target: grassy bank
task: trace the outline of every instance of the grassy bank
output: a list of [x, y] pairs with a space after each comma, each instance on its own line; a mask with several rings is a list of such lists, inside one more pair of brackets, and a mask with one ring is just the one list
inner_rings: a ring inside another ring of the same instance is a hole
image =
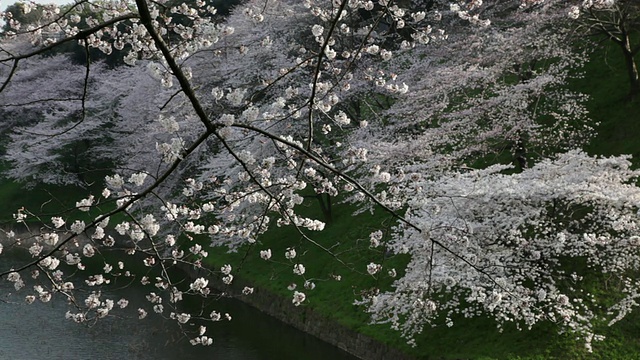
[[[346, 206], [336, 208], [336, 221], [322, 232], [310, 235], [312, 239], [326, 247], [331, 247], [333, 253], [338, 254], [345, 264], [339, 263], [323, 250], [303, 239], [295, 246], [299, 255], [291, 261], [284, 261], [284, 250], [300, 235], [292, 229], [282, 228], [271, 230], [255, 244], [241, 249], [235, 253], [227, 253], [225, 249], [217, 249], [210, 252], [208, 264], [217, 268], [226, 263], [243, 265], [234, 270], [234, 274], [262, 289], [280, 294], [284, 301], [290, 301], [293, 291], [287, 290], [287, 286], [294, 283], [301, 290], [304, 280], [292, 272], [293, 263], [303, 263], [307, 269], [306, 278], [316, 283], [317, 287], [313, 290], [303, 289], [309, 298], [305, 305], [339, 323], [421, 359], [587, 359], [635, 359], [640, 353], [640, 339], [636, 334], [640, 334], [640, 317], [636, 314], [612, 328], [600, 329], [609, 339], [604, 343], [597, 343], [593, 355], [585, 351], [583, 342], [577, 341], [570, 335], [557, 335], [557, 329], [551, 324], [543, 324], [530, 331], [519, 331], [513, 326], [507, 326], [502, 333], [498, 332], [494, 321], [487, 318], [466, 319], [461, 317], [453, 319], [455, 324], [452, 328], [442, 325], [426, 329], [417, 339], [418, 347], [408, 347], [397, 331], [391, 330], [388, 325], [370, 325], [364, 309], [352, 304], [361, 292], [365, 292], [374, 287], [384, 288], [392, 279], [383, 275], [378, 280], [371, 276], [361, 273], [370, 261], [380, 261], [385, 254], [368, 249], [368, 236], [372, 228], [369, 224], [390, 222], [390, 218], [381, 214], [364, 214], [350, 218], [351, 209]], [[269, 248], [273, 251], [273, 258], [283, 261], [265, 261], [259, 257], [259, 251]], [[385, 263], [385, 268], [402, 268], [403, 259], [397, 258]], [[317, 216], [322, 216], [314, 203], [308, 203], [308, 216], [315, 211]], [[340, 282], [335, 279], [335, 275], [342, 275]]]

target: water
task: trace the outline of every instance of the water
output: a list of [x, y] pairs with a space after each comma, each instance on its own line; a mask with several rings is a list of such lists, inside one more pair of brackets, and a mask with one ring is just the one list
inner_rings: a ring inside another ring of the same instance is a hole
[[[206, 323], [207, 335], [214, 338], [214, 344], [207, 347], [190, 345], [174, 321], [167, 321], [153, 314], [139, 321], [135, 315], [137, 307], [149, 305], [144, 300], [144, 290], [136, 286], [102, 293], [116, 299], [124, 297], [131, 301], [120, 317], [108, 317], [89, 327], [77, 324], [64, 318], [69, 307], [62, 296], [54, 296], [50, 303], [36, 302], [30, 305], [25, 304], [22, 291], [13, 297], [7, 295], [14, 291], [12, 284], [3, 279], [0, 283], [0, 359], [119, 359], [161, 360], [199, 358], [233, 360], [258, 360], [309, 359], [355, 360], [352, 356], [315, 338], [279, 322], [236, 300], [224, 299], [213, 304], [214, 308], [221, 313], [229, 312], [233, 318], [232, 322]], [[7, 263], [7, 254], [3, 254], [0, 269], [4, 270], [12, 265]]]

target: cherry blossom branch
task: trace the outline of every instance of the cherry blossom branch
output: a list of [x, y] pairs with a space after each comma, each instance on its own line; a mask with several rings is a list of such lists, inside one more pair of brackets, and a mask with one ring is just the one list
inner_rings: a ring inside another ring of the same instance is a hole
[[[335, 174], [348, 181], [375, 203], [398, 220], [421, 233], [427, 230], [421, 228], [381, 202], [376, 196], [366, 189], [356, 180], [333, 166], [328, 164], [311, 152], [300, 146], [292, 142], [269, 133], [261, 129], [249, 125], [239, 124], [232, 124], [233, 127], [243, 128], [257, 132], [267, 137], [284, 144], [302, 153], [308, 158]], [[450, 248], [443, 243], [430, 237], [428, 241], [431, 241], [455, 257], [459, 259], [480, 273], [488, 277], [491, 281], [495, 283], [495, 279], [490, 275], [472, 263], [467, 259]]]
[[11, 80], [16, 70], [20, 60], [28, 58], [45, 53], [65, 43], [75, 40], [86, 40], [87, 37], [99, 31], [112, 25], [125, 20], [137, 18], [138, 16], [134, 14], [127, 14], [109, 20], [94, 27], [80, 31], [73, 36], [65, 38], [37, 50], [21, 55], [14, 55], [4, 58], [0, 58], [0, 63], [11, 61], [13, 62], [12, 69], [0, 88], [0, 93], [4, 90]]
[[189, 81], [180, 67], [176, 62], [169, 49], [163, 40], [154, 28], [152, 22], [151, 15], [145, 0], [136, 0], [136, 4], [140, 15], [140, 20], [153, 40], [156, 46], [161, 52], [165, 60], [169, 66], [174, 76], [177, 78], [181, 88], [189, 100], [194, 110], [207, 130], [207, 136], [215, 131], [216, 127], [210, 120], [200, 103]]
[[[177, 158], [167, 170], [152, 184], [142, 192], [132, 196], [119, 207], [100, 216], [88, 224], [85, 229], [93, 228], [103, 220], [126, 210], [131, 205], [150, 194], [159, 186], [164, 183], [167, 178], [177, 169], [185, 157], [192, 153], [210, 136], [206, 133], [200, 136], [189, 148], [185, 150], [182, 156]], [[23, 265], [16, 269], [4, 271], [0, 272], [0, 276], [6, 275], [12, 272], [20, 272], [37, 264], [43, 259], [52, 255], [59, 250], [66, 244], [80, 235], [80, 233], [74, 233], [62, 241], [59, 242], [44, 255], [42, 255], [34, 260]]]
[[64, 38], [49, 45], [33, 51], [24, 54], [12, 56], [0, 59], [0, 63], [11, 61], [15, 61], [24, 59], [45, 53], [52, 50], [65, 43], [76, 40], [82, 40], [99, 31], [110, 26], [126, 20], [138, 18], [138, 14], [130, 14], [122, 15], [101, 23], [91, 28], [79, 31], [79, 32], [72, 36]]
[[15, 60], [12, 65], [11, 69], [7, 77], [0, 88], [0, 92], [2, 92], [4, 90], [11, 80], [14, 74], [17, 69], [19, 60]]
[[[63, 102], [80, 101], [83, 99], [79, 97], [77, 98], [49, 98], [34, 100], [22, 103], [18, 103], [0, 104], [0, 107], [16, 107], [34, 105], [34, 104], [50, 102]], [[38, 134], [40, 135], [47, 136], [44, 134]], [[28, 132], [31, 134], [36, 134], [34, 133]]]
[[43, 24], [32, 29], [22, 32], [15, 32], [16, 35], [26, 34], [38, 31], [43, 29], [52, 24], [56, 23], [61, 20], [62, 20], [68, 15], [75, 9], [79, 6], [83, 4], [88, 2], [88, 0], [77, 0], [74, 4], [70, 4], [69, 8], [58, 16], [50, 21]]
[[329, 30], [317, 56], [317, 62], [312, 84], [311, 94], [309, 100], [308, 129], [307, 150], [310, 150], [313, 140], [313, 108], [315, 105], [315, 100], [317, 89], [317, 85], [320, 75], [323, 57], [331, 37], [335, 29], [345, 7], [348, 1], [349, 0], [342, 0], [337, 12], [335, 18], [331, 23]]

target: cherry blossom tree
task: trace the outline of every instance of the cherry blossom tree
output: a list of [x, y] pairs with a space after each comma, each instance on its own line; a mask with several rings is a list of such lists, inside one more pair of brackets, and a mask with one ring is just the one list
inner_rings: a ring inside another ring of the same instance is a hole
[[[63, 9], [46, 5], [38, 23], [21, 26], [5, 13], [12, 30], [5, 32], [0, 51], [2, 111], [14, 114], [7, 157], [12, 163], [11, 177], [70, 184], [79, 180], [63, 172], [64, 148], [84, 141], [83, 155], [110, 168], [100, 195], [88, 192], [78, 198], [75, 208], [45, 216], [24, 208], [13, 214], [17, 224], [32, 230], [25, 235], [9, 232], [4, 247], [26, 247], [34, 259], [21, 266], [0, 271], [29, 302], [49, 300], [51, 296], [65, 295], [73, 305], [66, 317], [81, 323], [97, 320], [128, 304], [101, 296], [100, 288], [111, 283], [137, 281], [157, 287], [146, 296], [150, 307], [137, 310], [141, 318], [154, 311], [185, 326], [194, 318], [225, 319], [220, 313], [190, 314], [182, 306], [183, 297], [219, 295], [212, 289], [233, 282], [234, 263], [215, 270], [201, 266], [211, 244], [235, 247], [254, 243], [272, 226], [293, 226], [309, 244], [331, 253], [312, 237], [327, 224], [297, 213], [306, 194], [341, 195], [364, 211], [376, 207], [398, 219], [390, 240], [373, 231], [370, 239], [372, 248], [410, 256], [408, 267], [397, 271], [372, 262], [360, 272], [397, 278], [391, 289], [381, 289], [358, 301], [367, 305], [374, 321], [390, 323], [412, 342], [413, 336], [435, 320], [449, 323], [454, 312], [470, 316], [490, 313], [499, 323], [514, 322], [526, 328], [545, 320], [557, 321], [561, 330], [575, 332], [591, 347], [596, 317], [608, 312], [613, 324], [634, 306], [640, 286], [629, 275], [640, 267], [637, 234], [638, 189], [632, 183], [638, 175], [625, 157], [601, 159], [576, 150], [590, 135], [583, 96], [562, 87], [584, 57], [571, 51], [563, 32], [550, 31], [556, 8], [536, 2], [462, 1], [440, 9], [436, 3], [377, 1], [247, 1], [221, 20], [208, 2], [180, 3], [138, 1], [79, 1]], [[42, 58], [47, 52], [71, 41], [105, 52], [124, 51], [127, 68], [110, 69], [100, 63], [70, 64], [60, 55]], [[580, 271], [580, 263], [619, 280], [622, 294], [608, 309], [580, 287], [593, 277]], [[472, 170], [469, 163], [508, 149], [520, 167], [513, 175], [506, 164]], [[178, 264], [201, 269], [205, 275], [184, 283], [173, 278], [169, 270]], [[204, 328], [197, 328], [192, 344], [212, 344]], [[301, 306], [308, 297], [303, 291], [292, 291], [292, 305]], [[72, 273], [94, 291], [77, 292]], [[299, 276], [309, 270], [299, 261], [292, 270]], [[115, 259], [103, 255], [115, 247], [124, 253]], [[137, 266], [150, 270], [147, 276], [135, 278]], [[21, 109], [29, 110], [29, 120], [14, 116]], [[287, 261], [297, 258], [294, 247], [285, 253]], [[259, 256], [270, 260], [271, 250], [262, 250]], [[45, 95], [33, 90], [33, 85], [47, 89]], [[99, 269], [91, 265], [102, 256]]]
[[[628, 271], [638, 265], [637, 209], [638, 195], [637, 187], [628, 184], [638, 176], [626, 158], [594, 159], [581, 152], [564, 153], [555, 160], [545, 160], [519, 174], [501, 175], [502, 165], [485, 169], [455, 173], [433, 179], [425, 178], [420, 172], [407, 174], [406, 180], [392, 178], [391, 182], [397, 189], [388, 201], [406, 204], [405, 223], [400, 223], [393, 238], [386, 246], [395, 253], [412, 254], [404, 275], [396, 281], [394, 290], [371, 295], [363, 299], [377, 322], [390, 323], [410, 338], [428, 324], [442, 321], [452, 326], [454, 313], [469, 317], [490, 313], [501, 323], [513, 322], [524, 328], [529, 328], [539, 321], [552, 321], [582, 335], [590, 351], [591, 341], [602, 338], [594, 334], [593, 325], [602, 313], [607, 313], [611, 325], [623, 317], [635, 307], [638, 283]], [[584, 284], [600, 281], [602, 274], [619, 280], [621, 289], [616, 304], [607, 309], [597, 302], [594, 294], [584, 292]], [[585, 265], [589, 272], [581, 272]]]

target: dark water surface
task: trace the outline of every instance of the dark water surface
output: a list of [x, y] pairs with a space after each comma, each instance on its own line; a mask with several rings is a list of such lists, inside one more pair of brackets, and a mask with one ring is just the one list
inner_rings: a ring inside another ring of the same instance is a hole
[[[174, 322], [165, 320], [151, 313], [144, 320], [138, 320], [135, 314], [138, 307], [150, 308], [144, 299], [145, 291], [140, 287], [131, 287], [102, 293], [116, 300], [122, 297], [130, 300], [129, 305], [120, 318], [110, 317], [101, 320], [90, 328], [65, 319], [68, 308], [66, 301], [60, 296], [54, 296], [50, 303], [36, 302], [30, 305], [24, 303], [25, 289], [14, 296], [7, 295], [14, 291], [12, 284], [2, 278], [0, 282], [0, 360], [9, 359], [150, 359], [158, 360], [165, 359], [284, 360], [288, 359], [333, 360], [354, 360], [355, 358], [340, 350], [279, 322], [236, 300], [224, 298], [213, 305], [215, 309], [222, 313], [228, 312], [233, 317], [232, 322], [204, 323], [208, 330], [206, 335], [214, 338], [214, 344], [207, 347], [191, 345]], [[4, 253], [0, 265], [1, 270], [11, 267]]]

